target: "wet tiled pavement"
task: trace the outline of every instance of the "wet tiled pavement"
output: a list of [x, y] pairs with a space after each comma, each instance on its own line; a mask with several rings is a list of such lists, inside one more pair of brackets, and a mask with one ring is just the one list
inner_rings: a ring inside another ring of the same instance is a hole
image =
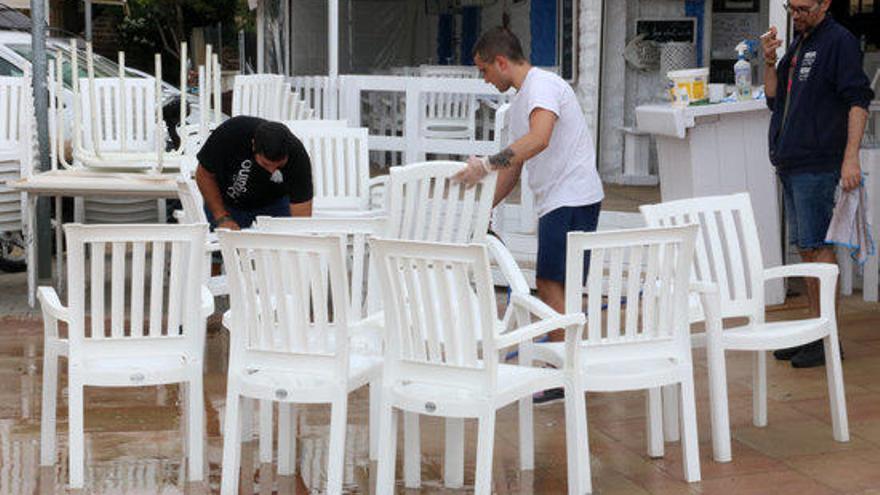
[[[695, 351], [703, 482], [688, 485], [682, 480], [679, 444], [668, 443], [664, 459], [648, 459], [644, 445], [645, 406], [642, 392], [587, 396], [595, 494], [676, 494], [680, 493], [787, 494], [880, 493], [880, 313], [876, 304], [861, 302], [859, 294], [841, 300], [839, 329], [846, 354], [844, 367], [852, 440], [845, 444], [832, 441], [824, 369], [795, 370], [771, 359], [769, 365], [769, 427], [759, 429], [751, 425], [751, 357], [742, 353], [728, 353], [730, 407], [733, 443], [733, 462], [721, 465], [711, 460], [705, 358], [702, 351]], [[225, 366], [229, 338], [215, 317], [209, 325], [205, 381], [209, 471], [208, 482], [188, 485], [185, 481], [176, 386], [123, 389], [86, 389], [86, 420], [87, 493], [130, 494], [214, 493], [218, 490], [222, 444], [220, 424], [225, 396]], [[26, 316], [0, 318], [0, 494], [66, 493], [66, 397], [61, 395], [58, 412], [58, 462], [54, 468], [39, 468], [39, 422], [42, 355], [41, 320]], [[558, 403], [536, 408], [536, 469], [532, 472], [519, 472], [516, 408], [511, 406], [499, 412], [494, 473], [496, 494], [553, 494], [566, 492], [563, 405]], [[328, 408], [308, 405], [300, 416], [297, 477], [277, 478], [272, 465], [258, 467], [252, 441], [244, 449], [243, 493], [320, 493], [327, 448]], [[346, 488], [350, 493], [369, 493], [371, 467], [368, 460], [367, 393], [364, 389], [351, 396], [345, 472]], [[405, 490], [400, 486], [401, 493], [468, 493], [468, 487], [458, 491], [442, 489], [443, 422], [435, 418], [422, 418], [422, 490]], [[804, 299], [796, 297], [770, 312], [769, 319], [797, 318], [805, 313]], [[473, 483], [475, 424], [467, 423], [466, 483]]]

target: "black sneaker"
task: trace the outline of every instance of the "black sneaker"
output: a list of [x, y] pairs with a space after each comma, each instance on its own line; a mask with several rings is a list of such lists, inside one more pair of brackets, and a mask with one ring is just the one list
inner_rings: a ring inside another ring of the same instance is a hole
[[545, 390], [533, 396], [533, 404], [537, 405], [554, 403], [564, 399], [565, 397], [563, 388], [553, 388], [551, 389]]
[[[804, 349], [791, 359], [791, 363], [794, 368], [808, 368], [822, 366], [825, 364], [824, 346], [823, 340], [817, 340], [804, 346]], [[841, 361], [844, 357], [843, 349], [839, 344]]]
[[785, 361], [790, 360], [802, 350], [806, 346], [799, 346], [788, 348], [778, 349], [773, 352], [775, 359]]

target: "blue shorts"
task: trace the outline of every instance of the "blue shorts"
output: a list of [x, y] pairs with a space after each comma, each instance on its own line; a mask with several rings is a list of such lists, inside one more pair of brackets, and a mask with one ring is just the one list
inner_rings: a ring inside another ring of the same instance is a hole
[[[258, 216], [283, 217], [290, 217], [291, 215], [289, 206], [290, 202], [286, 195], [262, 207], [251, 209], [243, 209], [234, 207], [229, 205], [225, 205], [228, 212], [235, 222], [243, 229], [250, 227]], [[212, 231], [215, 226], [213, 215], [206, 204], [204, 209], [206, 213], [208, 221], [211, 225]]]
[[786, 174], [780, 174], [783, 190], [785, 214], [789, 231], [789, 242], [801, 250], [812, 250], [828, 246], [825, 239], [832, 216], [835, 204], [835, 193], [841, 176], [838, 171], [829, 172]]
[[[566, 267], [566, 244], [568, 232], [575, 231], [592, 232], [596, 230], [601, 206], [601, 201], [590, 205], [571, 207], [561, 207], [547, 213], [539, 218], [538, 229], [538, 245], [536, 274], [537, 278], [564, 283]], [[584, 278], [589, 265], [589, 252], [585, 255]]]

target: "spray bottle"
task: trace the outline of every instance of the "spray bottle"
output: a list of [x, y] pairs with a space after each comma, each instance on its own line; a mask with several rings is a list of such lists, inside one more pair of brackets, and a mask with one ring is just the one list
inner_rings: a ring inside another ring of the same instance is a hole
[[744, 41], [735, 46], [738, 53], [738, 60], [734, 66], [735, 80], [737, 99], [741, 101], [750, 100], [752, 95], [752, 72], [751, 65], [744, 55], [749, 48], [748, 43]]

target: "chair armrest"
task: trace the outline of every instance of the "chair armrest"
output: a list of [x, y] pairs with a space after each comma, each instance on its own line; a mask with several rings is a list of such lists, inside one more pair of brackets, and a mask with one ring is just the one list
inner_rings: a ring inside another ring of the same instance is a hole
[[813, 262], [811, 263], [801, 263], [790, 265], [784, 265], [765, 269], [763, 275], [765, 281], [778, 278], [801, 277], [808, 277], [819, 278], [820, 280], [827, 279], [832, 282], [837, 276], [839, 272], [837, 265], [829, 263], [819, 263]]
[[548, 305], [539, 299], [527, 293], [513, 293], [511, 296], [511, 304], [518, 306], [543, 319], [559, 316], [560, 314]]
[[575, 314], [557, 315], [552, 317], [543, 319], [537, 322], [529, 324], [498, 336], [496, 339], [497, 350], [501, 350], [525, 342], [529, 342], [536, 337], [540, 336], [559, 328], [565, 328], [575, 326], [582, 326], [585, 322], [585, 318], [583, 314]]
[[765, 269], [764, 274], [764, 280], [793, 277], [810, 277], [819, 279], [819, 296], [820, 316], [832, 320], [836, 319], [835, 311], [835, 290], [839, 269], [837, 265], [828, 263], [800, 263], [792, 265], [786, 265]]
[[48, 316], [55, 320], [59, 320], [70, 323], [70, 314], [68, 309], [62, 305], [54, 288], [46, 286], [38, 287], [37, 293], [37, 297], [40, 302], [44, 318]]
[[215, 311], [214, 297], [208, 288], [202, 284], [200, 294], [201, 292], [201, 298], [202, 318], [207, 318]]
[[511, 289], [512, 293], [519, 294], [530, 294], [529, 287], [521, 271], [512, 255], [503, 243], [492, 235], [487, 235], [486, 240], [490, 256], [497, 264], [501, 272]]

